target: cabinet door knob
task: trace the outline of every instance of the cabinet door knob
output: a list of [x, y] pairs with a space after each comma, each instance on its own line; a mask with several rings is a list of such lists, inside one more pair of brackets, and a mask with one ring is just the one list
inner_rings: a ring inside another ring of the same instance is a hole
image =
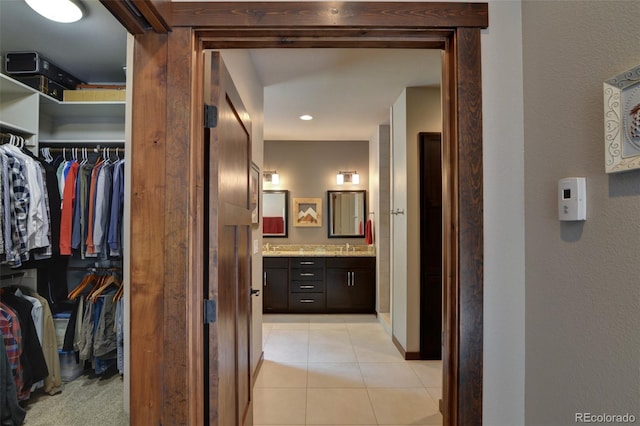
[[301, 289], [312, 289], [316, 287], [313, 285], [302, 285], [298, 287]]
[[266, 287], [267, 285], [267, 272], [265, 272], [267, 271], [263, 272], [263, 286]]
[[313, 303], [316, 301], [312, 299], [302, 299], [301, 298], [300, 303]]
[[315, 262], [311, 261], [302, 261], [298, 263], [301, 265], [315, 265]]
[[300, 276], [311, 277], [315, 276], [315, 274], [313, 273], [300, 273]]

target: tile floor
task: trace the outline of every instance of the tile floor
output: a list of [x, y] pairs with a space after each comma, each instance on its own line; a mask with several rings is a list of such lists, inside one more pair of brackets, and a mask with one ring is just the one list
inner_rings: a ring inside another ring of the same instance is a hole
[[254, 425], [434, 425], [442, 425], [442, 417], [438, 410], [438, 401], [441, 397], [442, 365], [440, 361], [405, 361], [393, 344], [389, 335], [374, 315], [265, 315], [263, 319], [263, 337], [264, 361], [254, 388]]

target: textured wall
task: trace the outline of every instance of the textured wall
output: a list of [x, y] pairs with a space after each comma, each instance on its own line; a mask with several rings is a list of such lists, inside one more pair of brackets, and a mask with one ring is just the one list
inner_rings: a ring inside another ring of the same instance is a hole
[[[369, 186], [369, 141], [265, 141], [264, 158], [264, 170], [277, 170], [280, 176], [280, 183], [277, 187], [266, 183], [263, 189], [278, 189], [289, 190], [289, 214], [292, 215], [293, 198], [321, 198], [323, 210], [322, 227], [294, 227], [290, 216], [288, 238], [268, 238], [272, 244], [343, 244], [347, 242], [351, 244], [365, 244], [364, 238], [328, 238], [327, 217], [327, 190], [367, 190]], [[356, 170], [360, 175], [360, 185], [345, 184], [341, 186], [336, 185], [336, 174], [341, 170]], [[367, 207], [369, 203], [367, 191]]]
[[[576, 412], [618, 414], [631, 413], [640, 419], [640, 334], [637, 329], [640, 319], [640, 170], [611, 176], [604, 173], [603, 110], [602, 82], [640, 63], [640, 1], [524, 1], [522, 5], [523, 29], [525, 163], [526, 271], [526, 423], [530, 425], [574, 425]], [[569, 176], [585, 176], [587, 184], [587, 222], [562, 223], [557, 220], [556, 188], [558, 179]]]

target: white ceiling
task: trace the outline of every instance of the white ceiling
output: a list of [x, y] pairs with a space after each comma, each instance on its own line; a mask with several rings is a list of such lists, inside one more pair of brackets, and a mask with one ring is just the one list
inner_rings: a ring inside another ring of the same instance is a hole
[[[372, 136], [377, 125], [389, 122], [389, 108], [406, 86], [439, 86], [441, 73], [440, 52], [434, 50], [368, 49], [260, 49], [249, 52], [264, 87], [264, 140], [367, 140]], [[48, 21], [30, 9], [23, 0], [0, 0], [0, 51], [4, 54], [13, 51], [37, 51], [62, 68], [86, 82], [123, 82], [126, 57], [126, 32], [115, 18], [96, 0], [83, 0], [88, 15], [80, 21], [72, 24], [61, 24]], [[314, 115], [314, 120], [305, 123], [297, 117], [303, 114]]]

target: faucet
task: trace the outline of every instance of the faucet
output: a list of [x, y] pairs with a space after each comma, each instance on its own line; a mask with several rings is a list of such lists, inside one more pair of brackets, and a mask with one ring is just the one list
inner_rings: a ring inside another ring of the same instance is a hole
[[346, 252], [348, 253], [350, 247], [349, 243], [346, 243]]
[[266, 243], [265, 246], [264, 246], [267, 252], [269, 251], [269, 243]]

